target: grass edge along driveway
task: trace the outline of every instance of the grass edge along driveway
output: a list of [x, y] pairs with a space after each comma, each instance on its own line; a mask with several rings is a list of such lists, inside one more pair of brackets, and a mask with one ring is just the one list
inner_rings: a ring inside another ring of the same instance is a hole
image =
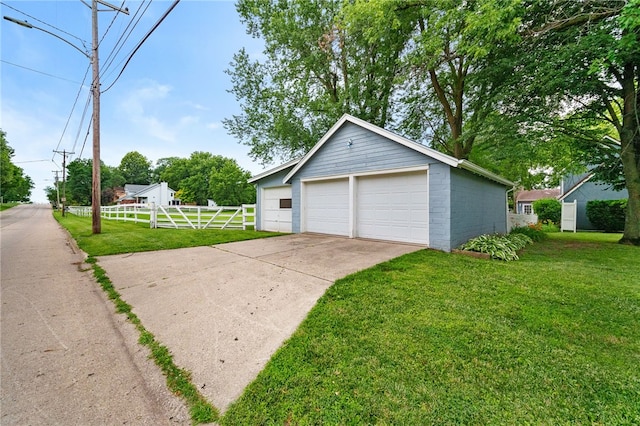
[[640, 424], [640, 248], [616, 244], [619, 234], [557, 234], [526, 249], [520, 261], [507, 263], [425, 250], [412, 253], [338, 280], [320, 300], [292, 337], [279, 349], [262, 372], [220, 419], [222, 425], [276, 424]]
[[138, 342], [149, 349], [149, 358], [154, 360], [165, 376], [168, 389], [183, 400], [187, 407], [193, 424], [210, 423], [219, 419], [219, 412], [200, 392], [191, 380], [191, 373], [175, 364], [170, 349], [157, 340], [153, 334], [145, 328], [133, 310], [132, 306], [122, 299], [103, 269], [97, 264], [96, 256], [211, 245], [274, 236], [282, 234], [253, 231], [230, 230], [150, 229], [148, 224], [102, 220], [102, 234], [92, 234], [91, 217], [81, 217], [70, 214], [63, 216], [58, 212], [54, 212], [54, 217], [70, 234], [79, 246], [88, 256], [87, 262], [91, 265], [95, 278], [114, 305], [117, 313], [125, 315], [131, 324], [135, 327], [139, 334]]

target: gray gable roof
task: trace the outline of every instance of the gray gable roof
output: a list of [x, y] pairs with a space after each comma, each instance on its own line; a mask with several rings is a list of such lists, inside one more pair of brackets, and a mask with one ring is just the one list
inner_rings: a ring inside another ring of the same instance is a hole
[[[459, 168], [464, 169], [506, 186], [513, 187], [514, 183], [466, 160], [460, 160], [423, 145], [419, 144], [401, 136], [345, 113], [341, 118], [320, 140], [293, 168], [284, 179], [284, 183], [289, 183], [293, 177], [316, 153], [345, 123], [349, 122], [354, 124], [402, 145], [422, 154], [455, 168]], [[251, 180], [257, 180], [259, 175]], [[280, 170], [286, 168], [281, 166]]]
[[248, 183], [254, 183], [260, 180], [294, 166], [301, 160], [299, 159], [295, 159], [276, 167], [262, 172], [252, 177], [248, 181]]

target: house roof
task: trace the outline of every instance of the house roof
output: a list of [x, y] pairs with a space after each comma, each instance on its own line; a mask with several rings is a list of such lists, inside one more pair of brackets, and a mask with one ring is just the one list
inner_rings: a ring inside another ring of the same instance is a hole
[[565, 199], [584, 184], [585, 183], [591, 179], [594, 175], [593, 173], [590, 173], [586, 175], [574, 185], [570, 188], [563, 194], [562, 194], [558, 197], [559, 201], [563, 201]]
[[516, 202], [529, 202], [534, 201], [545, 198], [556, 198], [560, 195], [561, 191], [558, 187], [553, 189], [545, 189], [535, 190], [521, 191], [517, 193], [516, 198]]
[[[119, 201], [130, 199], [129, 200], [144, 196], [145, 194], [154, 189], [161, 186], [161, 183], [158, 183], [149, 185], [131, 184], [125, 184], [125, 195], [116, 200]], [[168, 188], [169, 191], [176, 192], [172, 189]]]
[[128, 195], [132, 195], [137, 193], [147, 188], [150, 185], [136, 184], [125, 184], [124, 190]]
[[293, 169], [288, 173], [284, 179], [285, 183], [289, 182], [292, 178], [304, 165], [345, 123], [349, 122], [361, 127], [386, 138], [446, 164], [452, 167], [464, 169], [499, 183], [506, 186], [514, 186], [514, 183], [466, 160], [460, 160], [415, 142], [358, 118], [345, 113], [308, 153], [301, 159], [297, 163]]
[[253, 183], [264, 178], [272, 175], [291, 167], [295, 166], [301, 159], [298, 158], [271, 169], [265, 171], [252, 177], [248, 181], [248, 183]]

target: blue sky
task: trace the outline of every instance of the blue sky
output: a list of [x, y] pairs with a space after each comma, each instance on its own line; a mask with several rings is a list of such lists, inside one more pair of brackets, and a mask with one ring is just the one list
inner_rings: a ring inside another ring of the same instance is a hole
[[[117, 166], [127, 152], [138, 151], [152, 161], [171, 156], [188, 157], [193, 151], [204, 151], [236, 159], [241, 167], [255, 174], [265, 168], [248, 157], [249, 149], [227, 133], [221, 123], [223, 119], [240, 113], [239, 104], [228, 91], [231, 87], [230, 77], [225, 73], [234, 54], [244, 47], [255, 58], [261, 54], [263, 43], [248, 36], [231, 1], [209, 1], [182, 0], [135, 54], [114, 86], [101, 95], [101, 158], [106, 165]], [[56, 38], [36, 29], [27, 29], [3, 19], [0, 23], [1, 43], [0, 128], [6, 132], [9, 144], [15, 151], [14, 163], [23, 168], [36, 184], [31, 197], [34, 202], [46, 202], [44, 187], [53, 185], [54, 170], [61, 170], [62, 155], [54, 155], [53, 150], [76, 152], [69, 158], [92, 158], [92, 135], [85, 139], [92, 110], [90, 105], [83, 121], [82, 116], [89, 96], [90, 68], [85, 84], [81, 84], [91, 63], [82, 53]], [[83, 50], [91, 48], [91, 10], [78, 0], [18, 1], [1, 0], [1, 15], [26, 21], [61, 36]], [[153, 0], [111, 65], [109, 56], [129, 23], [135, 23], [140, 15], [134, 18], [136, 11], [150, 2], [126, 0], [130, 16], [109, 11], [99, 12], [99, 35], [104, 38], [100, 46], [101, 84], [103, 91], [115, 80], [130, 52], [171, 5], [173, 1]], [[111, 4], [120, 6], [123, 0], [110, 0]], [[72, 109], [79, 92], [77, 106]]]

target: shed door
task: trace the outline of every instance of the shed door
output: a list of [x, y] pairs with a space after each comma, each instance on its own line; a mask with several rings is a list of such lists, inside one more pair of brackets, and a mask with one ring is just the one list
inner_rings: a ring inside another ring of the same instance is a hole
[[369, 176], [358, 178], [357, 187], [356, 229], [357, 237], [424, 244], [428, 245], [428, 206], [427, 171]]
[[349, 187], [348, 178], [322, 181], [304, 183], [304, 219], [305, 227], [303, 231], [345, 236], [349, 236]]
[[291, 186], [282, 186], [284, 187], [266, 188], [263, 189], [262, 209], [262, 218], [261, 216], [262, 225], [261, 229], [266, 231], [281, 232], [292, 232], [292, 216], [291, 201], [292, 195]]

